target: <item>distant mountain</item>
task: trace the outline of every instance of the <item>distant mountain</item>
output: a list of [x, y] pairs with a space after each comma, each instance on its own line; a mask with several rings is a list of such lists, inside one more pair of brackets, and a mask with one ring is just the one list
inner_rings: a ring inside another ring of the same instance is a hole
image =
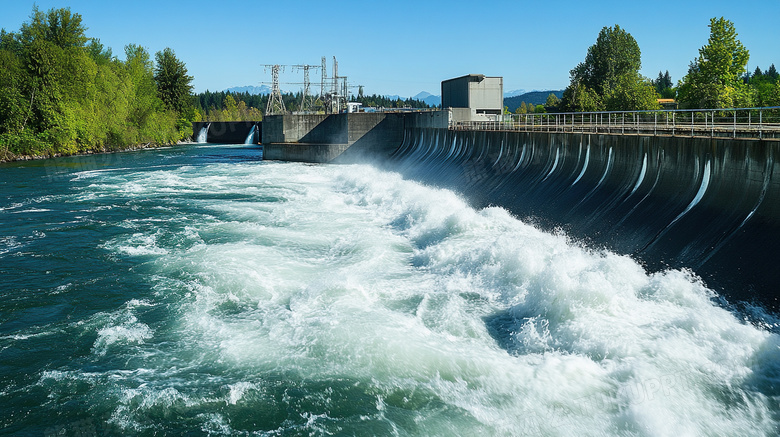
[[507, 98], [504, 99], [504, 104], [510, 112], [514, 112], [524, 101], [527, 104], [540, 105], [544, 105], [549, 94], [553, 93], [561, 100], [564, 90], [548, 90], [546, 91], [534, 91]]
[[521, 95], [526, 93], [527, 92], [523, 89], [517, 89], [515, 90], [504, 92], [504, 98], [512, 97]]
[[422, 101], [432, 106], [437, 106], [441, 104], [441, 96], [433, 95], [427, 92], [423, 91], [412, 97], [414, 99]]
[[272, 90], [269, 86], [265, 85], [258, 86], [250, 86], [232, 87], [225, 90], [226, 92], [237, 93], [247, 93], [251, 95], [266, 95], [271, 94]]

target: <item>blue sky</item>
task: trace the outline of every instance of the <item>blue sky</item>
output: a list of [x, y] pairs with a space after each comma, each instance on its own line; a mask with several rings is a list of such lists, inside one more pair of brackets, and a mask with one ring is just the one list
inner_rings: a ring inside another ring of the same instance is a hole
[[[394, 0], [378, 2], [364, 1], [234, 1], [112, 1], [0, 0], [0, 27], [15, 31], [28, 19], [34, 3], [42, 10], [64, 6], [81, 15], [91, 37], [97, 37], [123, 59], [123, 47], [129, 43], [139, 44], [154, 52], [170, 46], [187, 65], [196, 91], [221, 90], [232, 86], [255, 85], [270, 81], [270, 72], [264, 72], [263, 64], [320, 64], [321, 56], [327, 56], [329, 74], [333, 55], [338, 58], [340, 75], [346, 75], [351, 85], [363, 85], [366, 93], [412, 95], [422, 91], [439, 94], [441, 80], [472, 73], [504, 77], [504, 89], [544, 90], [565, 88], [569, 80], [569, 71], [584, 59], [588, 47], [593, 44], [601, 28], [618, 24], [634, 36], [642, 52], [642, 74], [655, 79], [660, 70], [669, 70], [674, 82], [680, 79], [709, 37], [709, 18], [722, 16], [734, 22], [741, 41], [750, 51], [749, 69], [780, 66], [780, 0], [644, 2], [614, 1], [454, 1]], [[282, 74], [282, 82], [302, 82], [302, 75], [289, 68]], [[281, 85], [284, 90], [298, 90], [300, 85]], [[312, 79], [319, 84], [319, 73], [313, 73]]]

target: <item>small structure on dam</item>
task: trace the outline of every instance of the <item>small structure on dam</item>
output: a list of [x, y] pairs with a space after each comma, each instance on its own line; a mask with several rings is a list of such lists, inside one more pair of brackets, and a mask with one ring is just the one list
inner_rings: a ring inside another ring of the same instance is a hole
[[442, 108], [451, 108], [454, 122], [473, 121], [496, 121], [503, 111], [503, 77], [490, 77], [480, 74], [470, 74], [441, 82]]

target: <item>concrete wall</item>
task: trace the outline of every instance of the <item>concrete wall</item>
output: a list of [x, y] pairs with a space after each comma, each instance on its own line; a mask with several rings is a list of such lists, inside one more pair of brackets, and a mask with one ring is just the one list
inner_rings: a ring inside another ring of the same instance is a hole
[[347, 114], [313, 114], [299, 115], [292, 114], [286, 115], [267, 116], [264, 121], [262, 143], [307, 143], [330, 144], [347, 144], [348, 140], [347, 131]]
[[263, 123], [258, 121], [242, 121], [238, 122], [192, 122], [193, 132], [193, 140], [196, 139], [202, 127], [209, 125], [207, 136], [207, 142], [213, 143], [236, 144], [243, 144], [255, 124], [259, 133], [255, 135], [255, 144], [259, 143], [262, 133]]
[[498, 205], [549, 230], [560, 229], [594, 247], [605, 247], [641, 260], [648, 269], [687, 268], [701, 276], [708, 285], [734, 300], [756, 299], [773, 309], [780, 308], [780, 192], [780, 141], [596, 134], [451, 131], [444, 129], [412, 129], [407, 131], [404, 143], [387, 165], [407, 177], [458, 191], [466, 196], [475, 207]]
[[263, 130], [264, 159], [311, 162], [330, 162], [338, 158], [337, 162], [362, 162], [385, 158], [395, 151], [404, 139], [404, 113], [352, 113], [350, 114], [314, 115], [287, 115], [266, 117]]
[[404, 114], [404, 124], [406, 129], [417, 128], [447, 128], [452, 118], [452, 114], [455, 108], [449, 108], [439, 111], [429, 111]]
[[469, 83], [469, 107], [476, 110], [476, 114], [486, 113], [501, 114], [503, 111], [503, 79], [500, 77], [487, 77], [479, 82], [473, 82]]
[[299, 162], [322, 163], [332, 162], [342, 154], [349, 147], [345, 144], [329, 144], [277, 143], [263, 144], [263, 160], [275, 160]]

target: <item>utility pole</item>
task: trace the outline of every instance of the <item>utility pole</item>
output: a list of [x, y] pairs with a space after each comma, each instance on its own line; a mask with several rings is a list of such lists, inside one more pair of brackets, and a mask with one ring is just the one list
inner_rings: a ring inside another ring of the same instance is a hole
[[284, 66], [277, 64], [272, 65], [264, 65], [265, 71], [266, 73], [270, 67], [272, 74], [272, 92], [269, 98], [266, 108], [265, 115], [277, 115], [286, 114], [286, 109], [281, 94], [279, 86], [279, 75], [280, 71], [283, 71]]

